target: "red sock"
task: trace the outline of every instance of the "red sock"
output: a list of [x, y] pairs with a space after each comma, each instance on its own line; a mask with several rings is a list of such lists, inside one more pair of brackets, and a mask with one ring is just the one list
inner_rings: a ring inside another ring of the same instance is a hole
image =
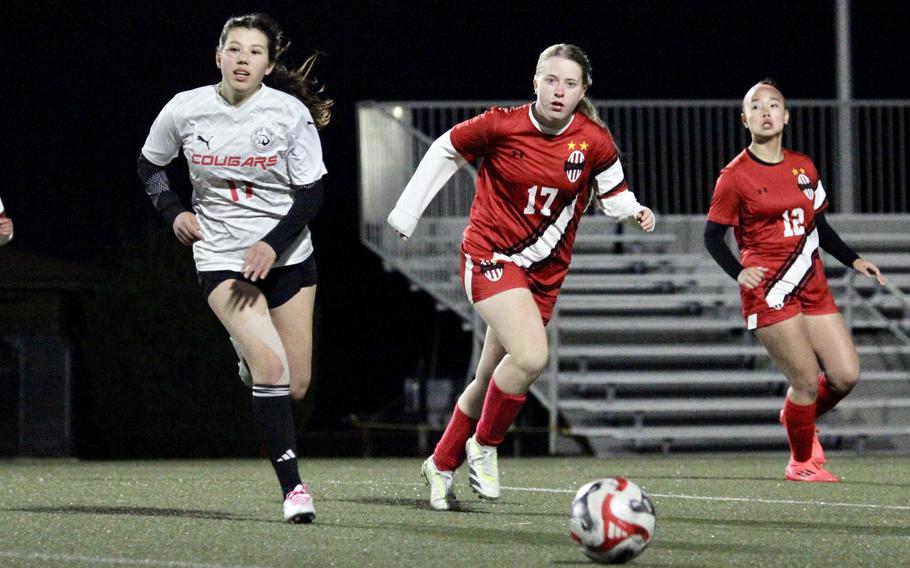
[[816, 403], [816, 410], [815, 417], [817, 418], [823, 415], [836, 405], [837, 403], [845, 397], [847, 393], [841, 394], [833, 392], [829, 389], [828, 382], [825, 374], [821, 373], [818, 378], [817, 396]]
[[503, 441], [507, 431], [514, 421], [526, 399], [526, 394], [517, 395], [505, 393], [495, 384], [495, 378], [492, 377], [486, 394], [482, 413], [477, 425], [475, 439], [479, 444], [487, 446], [499, 446]]
[[787, 398], [784, 405], [784, 420], [792, 457], [796, 462], [805, 462], [811, 458], [812, 452], [813, 439], [815, 432], [815, 403], [807, 405], [797, 405]]
[[465, 460], [465, 444], [477, 425], [477, 420], [470, 417], [463, 413], [456, 403], [452, 416], [441, 438], [435, 448], [433, 456], [438, 471], [455, 471]]

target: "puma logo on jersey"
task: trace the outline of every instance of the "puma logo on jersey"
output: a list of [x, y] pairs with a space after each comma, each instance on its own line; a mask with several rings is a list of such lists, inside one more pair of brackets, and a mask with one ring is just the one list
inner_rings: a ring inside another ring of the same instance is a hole
[[204, 139], [201, 135], [197, 135], [197, 136], [196, 140], [205, 143], [206, 147], [210, 150], [210, 142], [213, 138], [215, 136], [210, 136], [208, 140]]

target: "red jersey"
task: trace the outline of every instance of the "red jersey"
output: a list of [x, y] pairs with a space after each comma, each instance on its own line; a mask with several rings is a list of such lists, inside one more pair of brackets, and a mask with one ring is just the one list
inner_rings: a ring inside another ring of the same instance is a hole
[[743, 151], [722, 170], [715, 187], [707, 220], [720, 224], [732, 226], [740, 252], [740, 261], [743, 266], [765, 266], [770, 270], [764, 292], [767, 304], [772, 307], [782, 305], [786, 298], [798, 292], [814, 273], [823, 269], [818, 253], [819, 239], [815, 221], [816, 215], [824, 211], [829, 205], [825, 191], [813, 162], [808, 156], [783, 148], [784, 160], [776, 164], [763, 162], [747, 150]]
[[[609, 131], [580, 113], [576, 113], [570, 125], [558, 134], [548, 135], [541, 132], [530, 119], [530, 104], [507, 109], [494, 107], [482, 114], [455, 126], [450, 133], [452, 145], [466, 160], [483, 159], [478, 171], [477, 190], [463, 238], [463, 251], [475, 259], [512, 262], [528, 271], [542, 290], [558, 289], [568, 269], [577, 226], [588, 200], [590, 179], [618, 163], [618, 153]], [[599, 187], [599, 197], [617, 194], [628, 189], [625, 180], [620, 177], [612, 187]]]

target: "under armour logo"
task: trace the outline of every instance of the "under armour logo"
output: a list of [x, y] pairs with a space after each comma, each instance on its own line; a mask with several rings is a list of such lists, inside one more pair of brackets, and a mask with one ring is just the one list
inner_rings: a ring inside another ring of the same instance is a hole
[[757, 188], [757, 191], [760, 195], [764, 193], [765, 195], [768, 191], [768, 188], [766, 187], [760, 187], [762, 188]]
[[196, 140], [205, 143], [208, 149], [210, 150], [210, 142], [213, 138], [213, 136], [211, 136], [208, 140], [204, 139], [201, 135], [197, 135], [197, 136]]
[[517, 149], [513, 150], [512, 149], [511, 156], [514, 158], [519, 159], [523, 159], [524, 155], [522, 151]]

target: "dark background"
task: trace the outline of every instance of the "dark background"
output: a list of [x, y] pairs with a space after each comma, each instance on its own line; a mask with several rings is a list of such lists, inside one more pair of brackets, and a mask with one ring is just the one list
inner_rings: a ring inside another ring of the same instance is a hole
[[[789, 98], [835, 98], [836, 90], [835, 12], [833, 0], [772, 4], [741, 1], [636, 1], [584, 2], [268, 2], [8, 3], [5, 71], [7, 111], [4, 162], [10, 177], [0, 187], [0, 195], [16, 225], [16, 239], [0, 252], [0, 275], [10, 250], [64, 262], [91, 274], [92, 288], [72, 300], [66, 327], [77, 352], [75, 395], [78, 454], [85, 456], [230, 454], [255, 452], [246, 394], [234, 376], [234, 358], [223, 332], [196, 289], [190, 250], [179, 247], [153, 211], [135, 174], [135, 161], [156, 113], [175, 93], [219, 81], [213, 52], [226, 17], [261, 9], [276, 17], [294, 43], [288, 58], [298, 65], [316, 48], [325, 54], [315, 71], [336, 103], [331, 124], [321, 133], [328, 171], [326, 203], [312, 226], [320, 274], [314, 387], [298, 411], [304, 442], [314, 454], [356, 453], [347, 416], [401, 419], [402, 379], [409, 375], [463, 376], [470, 344], [456, 317], [436, 311], [428, 296], [411, 292], [402, 276], [384, 273], [378, 259], [359, 244], [355, 102], [363, 100], [531, 100], [533, 70], [539, 51], [556, 42], [576, 43], [589, 53], [595, 84], [588, 94], [597, 99], [739, 98], [757, 79], [773, 76]], [[854, 93], [855, 98], [910, 98], [905, 59], [910, 47], [902, 1], [862, 1], [853, 5]], [[171, 183], [186, 196], [189, 188], [183, 163], [175, 164]]]

